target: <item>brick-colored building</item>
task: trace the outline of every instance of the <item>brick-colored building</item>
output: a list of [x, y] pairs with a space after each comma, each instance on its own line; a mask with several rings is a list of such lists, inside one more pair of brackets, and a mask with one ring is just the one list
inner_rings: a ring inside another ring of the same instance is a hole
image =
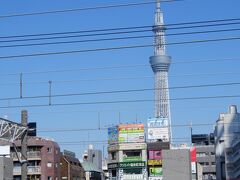
[[[27, 150], [28, 170], [28, 179], [31, 180], [31, 179], [38, 180], [60, 180], [60, 174], [61, 176], [60, 167], [60, 158], [61, 156], [60, 149], [57, 143], [50, 139], [46, 139], [38, 137], [28, 137], [28, 141], [27, 142], [28, 146]], [[20, 180], [21, 178], [21, 165], [13, 148], [12, 146], [11, 149], [11, 155], [13, 159], [14, 168], [13, 169], [14, 180]], [[21, 150], [20, 141], [16, 141], [15, 143], [19, 152], [18, 155], [21, 159]], [[8, 144], [8, 143], [1, 141], [0, 144], [3, 145]]]
[[74, 180], [85, 180], [85, 173], [83, 168], [79, 160], [79, 159], [76, 158], [74, 153], [68, 151], [64, 151], [61, 155], [61, 164], [60, 162], [61, 169], [61, 179]]

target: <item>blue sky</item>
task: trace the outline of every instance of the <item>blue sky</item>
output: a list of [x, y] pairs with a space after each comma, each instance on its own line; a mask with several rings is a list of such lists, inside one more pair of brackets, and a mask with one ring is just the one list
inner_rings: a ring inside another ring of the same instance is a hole
[[[48, 80], [53, 81], [53, 94], [59, 94], [132, 89], [153, 88], [153, 74], [150, 66], [143, 66], [128, 68], [76, 71], [53, 73], [25, 74], [27, 72], [104, 67], [149, 64], [149, 58], [153, 53], [153, 48], [147, 48], [97, 52], [49, 56], [8, 59], [0, 59], [1, 74], [0, 79], [1, 94], [0, 98], [13, 97], [19, 97], [19, 75], [5, 76], [3, 74], [16, 73], [23, 73], [23, 96], [48, 95]], [[4, 36], [84, 30], [152, 25], [154, 18], [155, 4], [141, 6], [76, 12], [26, 17], [0, 18], [1, 29], [0, 36]], [[208, 43], [168, 46], [166, 51], [172, 56], [173, 62], [169, 74], [169, 81], [170, 87], [191, 85], [239, 82], [239, 67], [240, 63], [239, 40]], [[101, 123], [101, 127], [106, 127], [119, 122], [119, 111], [122, 123], [142, 122], [146, 123], [146, 119], [153, 116], [153, 102], [137, 103], [105, 104], [70, 106], [27, 108], [29, 112], [29, 121], [36, 121], [38, 125], [38, 130], [74, 129], [97, 128], [99, 116]], [[233, 18], [239, 18], [239, 10], [240, 2], [236, 0], [221, 1], [213, 0], [188, 0], [180, 2], [166, 3], [162, 4], [166, 24], [186, 22]], [[185, 101], [171, 101], [172, 124], [185, 124], [214, 123], [221, 112], [226, 112], [229, 105], [234, 104], [239, 105], [239, 98], [227, 98], [223, 99], [191, 100]], [[0, 11], [2, 15], [86, 7], [109, 4], [137, 2], [133, 0], [124, 0], [120, 1], [107, 0], [103, 2], [91, 0], [33, 1], [14, 1], [1, 1]], [[0, 48], [0, 56], [4, 56], [33, 53], [75, 50], [132, 45], [152, 44], [152, 38], [142, 38], [144, 39], [86, 43], [79, 43], [63, 45], [39, 46], [11, 48]], [[66, 149], [76, 152], [80, 158], [86, 144], [64, 145], [60, 142], [85, 141], [101, 141], [107, 139], [107, 131], [79, 131], [77, 132], [55, 132], [47, 133], [39, 132], [39, 136], [52, 138], [59, 142], [62, 150]], [[103, 95], [94, 95], [59, 98], [54, 98], [52, 103], [92, 102], [99, 101], [131, 100], [142, 99], [153, 99], [153, 91]], [[240, 85], [202, 88], [177, 89], [169, 91], [171, 98], [228, 95], [239, 95]], [[168, 42], [188, 41], [202, 39], [236, 37], [240, 36], [239, 31], [230, 32], [166, 37]], [[0, 106], [39, 104], [48, 103], [48, 99], [27, 99], [22, 100], [0, 101]], [[20, 108], [0, 109], [0, 116], [7, 116], [11, 120], [20, 122]], [[174, 128], [173, 137], [189, 138], [190, 132], [188, 127], [183, 128]], [[223, 59], [226, 58], [234, 58], [233, 60], [196, 63], [178, 63], [184, 61], [215, 59]], [[211, 126], [193, 127], [193, 133], [209, 133], [214, 128]], [[222, 29], [239, 28], [239, 25], [216, 27]], [[192, 29], [192, 31], [213, 30], [214, 28]], [[103, 144], [95, 144], [96, 148], [103, 149]], [[57, 81], [75, 81], [70, 83], [57, 83]], [[170, 31], [169, 33], [188, 31], [187, 30]], [[148, 77], [150, 78], [130, 79], [134, 77]], [[137, 35], [151, 35], [151, 32]], [[11, 43], [1, 43], [0, 45], [6, 45]], [[217, 75], [198, 75], [201, 74], [213, 74]], [[96, 80], [98, 79], [113, 79], [111, 80]], [[85, 79], [92, 79], [90, 82]]]

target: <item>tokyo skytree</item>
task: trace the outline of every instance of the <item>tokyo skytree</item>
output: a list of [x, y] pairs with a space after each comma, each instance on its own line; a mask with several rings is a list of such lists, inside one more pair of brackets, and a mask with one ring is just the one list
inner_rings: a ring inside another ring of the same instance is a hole
[[166, 27], [165, 29], [163, 18], [163, 14], [160, 8], [160, 0], [156, 0], [157, 2], [157, 6], [155, 16], [155, 23], [152, 30], [153, 30], [155, 36], [154, 37], [154, 55], [150, 57], [150, 62], [155, 78], [155, 117], [163, 121], [166, 127], [167, 125], [168, 127], [168, 131], [169, 141], [171, 138], [171, 127], [170, 129], [171, 121], [170, 108], [168, 78], [168, 73], [171, 62], [171, 57], [166, 54], [166, 48], [165, 33]]

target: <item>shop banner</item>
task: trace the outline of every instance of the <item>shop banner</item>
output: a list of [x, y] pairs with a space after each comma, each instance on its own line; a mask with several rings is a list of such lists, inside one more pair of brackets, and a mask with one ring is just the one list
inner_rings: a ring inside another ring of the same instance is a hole
[[161, 166], [162, 164], [162, 160], [148, 160], [148, 165], [156, 166], [159, 165]]
[[119, 168], [123, 169], [136, 168], [141, 168], [145, 167], [145, 162], [139, 161], [141, 162], [120, 162], [119, 164]]
[[163, 172], [162, 167], [151, 167], [150, 166], [149, 171], [150, 176], [163, 176]]

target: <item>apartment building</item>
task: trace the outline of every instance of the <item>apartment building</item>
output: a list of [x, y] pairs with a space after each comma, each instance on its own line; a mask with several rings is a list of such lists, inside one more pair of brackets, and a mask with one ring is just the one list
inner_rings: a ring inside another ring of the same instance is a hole
[[215, 142], [213, 133], [209, 133], [211, 134], [193, 134], [192, 137], [192, 145], [197, 148], [196, 149], [197, 163], [199, 163], [202, 167], [202, 179], [205, 180], [216, 180], [216, 167], [215, 152], [215, 148], [214, 144]]
[[[28, 162], [27, 167], [27, 171], [28, 179], [31, 180], [31, 179], [38, 180], [59, 180], [61, 175], [60, 168], [60, 149], [58, 145], [54, 140], [32, 136], [28, 137], [27, 144], [28, 144], [27, 151], [27, 158], [21, 156], [21, 149], [20, 140], [19, 140], [15, 142], [17, 149], [18, 152], [16, 153], [14, 148], [11, 144], [11, 156], [13, 160], [13, 179], [16, 180], [20, 180], [21, 178], [21, 163], [19, 162], [19, 158], [22, 159], [26, 160], [26, 158]], [[1, 141], [0, 142], [1, 145], [5, 145], [9, 143]]]

